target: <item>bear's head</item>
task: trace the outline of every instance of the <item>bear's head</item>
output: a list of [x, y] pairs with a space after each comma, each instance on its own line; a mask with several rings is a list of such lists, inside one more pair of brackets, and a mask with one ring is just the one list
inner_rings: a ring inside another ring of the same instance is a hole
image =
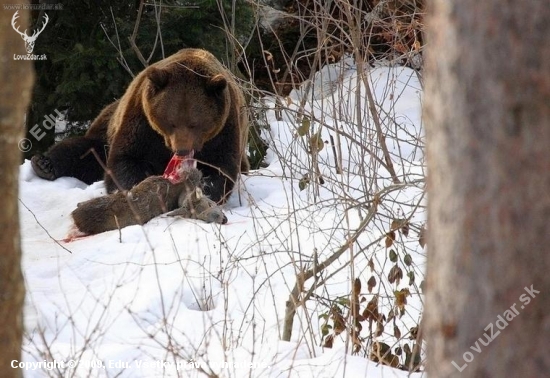
[[212, 73], [208, 71], [208, 67], [195, 67], [179, 60], [163, 66], [151, 66], [144, 71], [144, 83], [145, 89], [142, 93], [142, 102], [144, 111], [149, 123], [157, 132], [163, 136], [167, 147], [173, 152], [183, 156], [192, 156], [194, 151], [200, 151], [206, 142], [218, 135], [224, 126], [229, 114], [231, 98], [228, 86], [228, 81], [223, 73]]

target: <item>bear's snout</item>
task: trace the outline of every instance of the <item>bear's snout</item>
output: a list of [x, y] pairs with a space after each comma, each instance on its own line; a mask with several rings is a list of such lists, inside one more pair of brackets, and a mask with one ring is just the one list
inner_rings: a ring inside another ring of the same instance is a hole
[[169, 145], [168, 145], [172, 152], [178, 155], [183, 156], [187, 156], [190, 150], [199, 151], [202, 149], [204, 143], [202, 135], [198, 134], [196, 130], [183, 128], [172, 133], [168, 139]]

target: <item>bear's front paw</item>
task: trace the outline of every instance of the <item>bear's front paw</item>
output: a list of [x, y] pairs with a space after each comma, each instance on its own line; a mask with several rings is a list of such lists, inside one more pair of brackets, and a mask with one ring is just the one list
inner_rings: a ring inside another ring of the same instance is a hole
[[41, 178], [52, 181], [56, 179], [55, 171], [51, 160], [47, 157], [38, 153], [31, 158], [31, 165], [36, 174]]

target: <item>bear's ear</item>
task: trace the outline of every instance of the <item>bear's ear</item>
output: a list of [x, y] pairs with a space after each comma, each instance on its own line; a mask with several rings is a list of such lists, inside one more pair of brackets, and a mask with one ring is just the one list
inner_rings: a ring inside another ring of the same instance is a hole
[[148, 70], [147, 76], [149, 80], [150, 80], [157, 90], [163, 89], [167, 84], [168, 83], [169, 75], [167, 71], [160, 69], [152, 67]]
[[221, 74], [218, 74], [209, 79], [206, 85], [207, 87], [207, 91], [212, 94], [216, 94], [222, 92], [227, 86], [227, 81], [225, 77]]

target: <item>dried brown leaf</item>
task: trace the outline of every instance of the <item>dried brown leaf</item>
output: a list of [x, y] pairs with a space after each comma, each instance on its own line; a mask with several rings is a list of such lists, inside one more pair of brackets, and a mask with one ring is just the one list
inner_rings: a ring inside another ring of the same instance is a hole
[[394, 333], [394, 337], [397, 339], [400, 339], [401, 337], [401, 332], [399, 328], [398, 329], [397, 325], [394, 325], [393, 329]]
[[408, 288], [404, 288], [400, 290], [395, 292], [395, 303], [396, 307], [401, 311], [399, 312], [403, 312], [405, 307], [407, 303], [407, 297], [411, 295], [409, 290]]
[[344, 331], [346, 327], [345, 326], [345, 320], [340, 311], [333, 310], [332, 312], [332, 316], [334, 324], [334, 331], [335, 335], [338, 335]]
[[393, 231], [399, 229], [401, 226], [401, 220], [397, 219], [393, 219], [391, 223], [391, 224], [390, 228], [392, 232]]
[[375, 337], [378, 337], [382, 335], [384, 331], [384, 326], [382, 322], [380, 321], [378, 322], [377, 323], [377, 328], [375, 333]]
[[378, 295], [374, 295], [373, 297], [368, 303], [362, 315], [366, 320], [375, 321], [377, 321], [379, 317], [378, 306]]
[[326, 348], [332, 348], [334, 339], [334, 335], [329, 335], [325, 340], [324, 345], [322, 345]]
[[393, 244], [393, 242], [395, 238], [390, 236], [390, 234], [389, 232], [386, 236], [385, 241], [385, 246], [386, 248], [390, 248]]
[[373, 288], [376, 286], [377, 282], [375, 277], [373, 276], [371, 276], [367, 282], [368, 292], [371, 293]]
[[372, 257], [369, 259], [368, 266], [370, 269], [371, 273], [374, 272], [374, 264], [372, 258]]
[[359, 278], [357, 278], [354, 280], [353, 291], [353, 295], [357, 297], [360, 295], [361, 291], [361, 282]]
[[391, 284], [396, 283], [399, 285], [400, 281], [403, 277], [403, 272], [401, 268], [396, 264], [391, 269], [388, 275], [388, 280]]

